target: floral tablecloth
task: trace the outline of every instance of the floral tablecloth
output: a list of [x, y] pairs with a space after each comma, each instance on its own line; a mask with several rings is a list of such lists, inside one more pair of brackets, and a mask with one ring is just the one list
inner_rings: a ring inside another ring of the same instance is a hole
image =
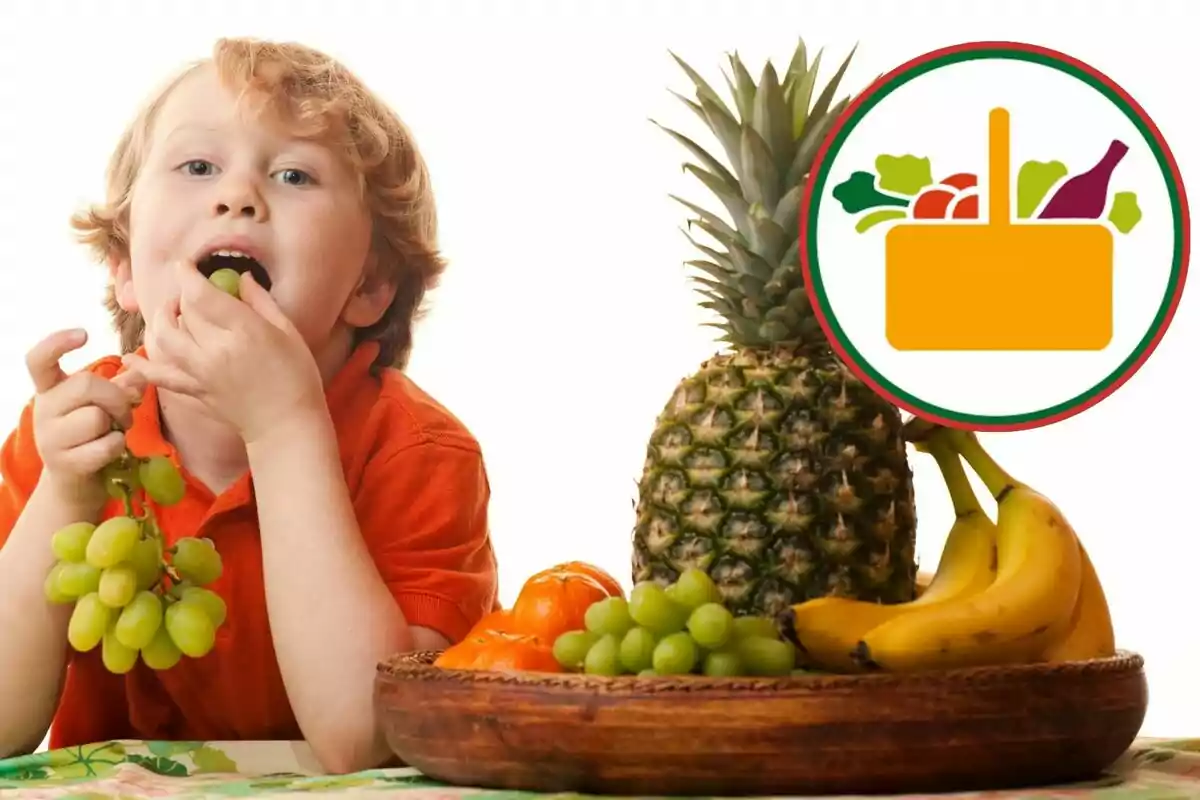
[[[405, 800], [532, 800], [539, 795], [446, 786], [407, 768], [371, 770], [344, 776], [324, 776], [308, 748], [300, 742], [165, 742], [115, 741], [0, 760], [0, 797], [28, 800], [78, 800], [164, 798], [203, 800], [214, 798], [302, 796], [306, 798], [395, 797]], [[1200, 800], [1200, 741], [1196, 740], [1139, 740], [1106, 776], [1090, 783], [1029, 790], [941, 795], [937, 798], [989, 798], [993, 800], [1050, 800], [1054, 798], [1093, 798], [1101, 800]]]

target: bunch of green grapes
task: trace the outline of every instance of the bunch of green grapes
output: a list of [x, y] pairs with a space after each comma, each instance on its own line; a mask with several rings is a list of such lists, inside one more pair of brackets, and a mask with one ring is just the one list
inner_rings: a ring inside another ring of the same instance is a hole
[[[161, 506], [175, 505], [183, 498], [185, 489], [182, 476], [169, 459], [159, 456], [140, 458], [127, 451], [104, 469], [102, 478], [109, 495], [123, 502], [126, 512], [96, 525], [86, 522], [71, 523], [54, 534], [51, 545], [57, 561], [44, 582], [45, 596], [55, 604], [75, 604], [68, 627], [68, 644], [81, 653], [101, 647], [103, 664], [113, 673], [129, 673], [139, 656], [150, 669], [165, 670], [174, 667], [184, 655], [200, 659], [214, 647], [216, 630], [226, 621], [226, 606], [221, 597], [207, 587], [222, 575], [222, 561], [211, 540], [186, 537], [167, 550], [146, 496]], [[222, 269], [209, 278], [214, 285], [237, 297], [239, 274], [234, 270]]]
[[591, 605], [584, 614], [585, 629], [567, 632], [557, 638], [552, 651], [564, 669], [606, 676], [628, 675], [657, 676], [697, 674], [717, 677], [790, 675], [796, 668], [796, 647], [782, 638], [774, 622], [768, 617], [748, 616], [736, 617], [724, 606], [719, 590], [705, 571], [689, 568], [672, 584], [666, 587], [649, 580], [634, 587], [628, 599], [610, 596]]
[[146, 496], [163, 507], [178, 503], [185, 493], [184, 479], [171, 461], [160, 455], [141, 459], [127, 452], [105, 468], [103, 478], [110, 495], [124, 502], [125, 514], [109, 518], [96, 526], [86, 521], [68, 525], [54, 533], [50, 544], [57, 561], [45, 580], [45, 594], [52, 603], [74, 604], [68, 627], [68, 644], [81, 653], [101, 647], [105, 669], [124, 675], [134, 667], [139, 656], [150, 669], [170, 670], [184, 655], [200, 659], [213, 648], [216, 630], [225, 622], [226, 608], [222, 598], [206, 586], [220, 578], [223, 563], [211, 540], [185, 536], [167, 550]]

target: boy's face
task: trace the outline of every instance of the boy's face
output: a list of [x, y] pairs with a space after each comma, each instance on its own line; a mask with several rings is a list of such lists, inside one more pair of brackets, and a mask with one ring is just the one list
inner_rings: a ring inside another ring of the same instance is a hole
[[150, 327], [159, 308], [179, 295], [172, 267], [179, 259], [199, 263], [213, 248], [249, 251], [269, 274], [271, 295], [324, 365], [348, 342], [349, 330], [377, 322], [392, 298], [387, 289], [360, 292], [370, 251], [372, 221], [359, 196], [356, 175], [329, 150], [317, 143], [293, 139], [240, 113], [233, 94], [224, 89], [212, 67], [204, 67], [178, 85], [160, 109], [133, 192], [129, 224], [130, 262], [114, 265], [117, 300], [126, 311], [139, 311]]

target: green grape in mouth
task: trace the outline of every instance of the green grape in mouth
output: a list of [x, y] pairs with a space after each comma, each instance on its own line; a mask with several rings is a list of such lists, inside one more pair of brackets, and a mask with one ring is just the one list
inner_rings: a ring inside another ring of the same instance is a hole
[[233, 269], [229, 268], [223, 268], [215, 271], [209, 278], [212, 283], [220, 289], [235, 298], [240, 298], [240, 273]]

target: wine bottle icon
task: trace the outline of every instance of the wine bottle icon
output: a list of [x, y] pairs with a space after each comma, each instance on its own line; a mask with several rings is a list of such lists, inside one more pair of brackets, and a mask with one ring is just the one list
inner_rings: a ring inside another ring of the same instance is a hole
[[1055, 193], [1038, 216], [1041, 219], [1099, 219], [1107, 204], [1109, 183], [1114, 170], [1130, 148], [1120, 140], [1113, 140], [1105, 154], [1096, 165], [1084, 172], [1067, 180]]

